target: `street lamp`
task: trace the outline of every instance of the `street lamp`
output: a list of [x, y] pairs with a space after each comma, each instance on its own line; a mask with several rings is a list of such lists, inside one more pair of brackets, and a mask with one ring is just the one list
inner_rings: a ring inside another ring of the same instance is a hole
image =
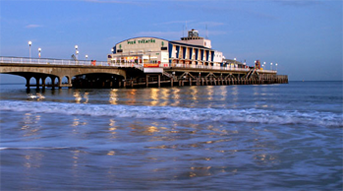
[[38, 50], [39, 54], [38, 55], [40, 59], [41, 56], [41, 48], [38, 48]]
[[277, 70], [277, 66], [278, 64], [276, 62], [275, 66], [276, 72]]
[[29, 49], [29, 56], [31, 59], [31, 49], [32, 41], [28, 41]]
[[88, 55], [85, 55], [86, 60], [88, 60]]
[[75, 45], [76, 57], [77, 61], [78, 60], [78, 56], [79, 52], [78, 49], [78, 45]]
[[273, 63], [271, 63], [271, 69], [272, 71], [272, 67]]

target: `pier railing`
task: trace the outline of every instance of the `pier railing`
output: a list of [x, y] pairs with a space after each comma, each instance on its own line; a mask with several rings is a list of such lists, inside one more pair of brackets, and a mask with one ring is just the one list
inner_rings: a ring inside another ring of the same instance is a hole
[[[64, 65], [87, 66], [100, 66], [123, 67], [129, 67], [133, 68], [133, 67], [138, 69], [143, 70], [145, 64], [127, 63], [111, 63], [106, 61], [88, 60], [75, 60], [61, 59], [39, 58], [16, 57], [10, 57], [0, 56], [0, 63], [26, 64], [31, 64], [54, 65]], [[228, 66], [227, 67], [217, 66], [196, 65], [190, 64], [184, 64], [166, 63], [159, 64], [159, 68], [187, 68], [204, 69], [217, 70], [240, 71], [245, 71], [247, 72], [251, 69], [247, 68], [236, 68]], [[270, 73], [277, 73], [277, 71], [269, 70], [256, 70], [261, 73], [267, 72]]]
[[42, 64], [65, 65], [93, 65], [100, 66], [105, 65], [108, 63], [103, 61], [85, 60], [76, 60], [60, 59], [40, 58], [35, 58], [15, 57], [0, 57], [0, 63], [7, 63], [26, 64]]
[[184, 64], [171, 64], [171, 67], [180, 68], [191, 68], [204, 69], [221, 70], [243, 71], [248, 71], [251, 69], [247, 68], [239, 68], [229, 67], [213, 66], [200, 65]]

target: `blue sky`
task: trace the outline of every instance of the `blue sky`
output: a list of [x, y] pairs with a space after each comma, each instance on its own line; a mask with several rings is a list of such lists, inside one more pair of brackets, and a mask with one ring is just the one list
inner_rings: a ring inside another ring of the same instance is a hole
[[[140, 36], [151, 36], [164, 38], [170, 40], [179, 40], [183, 34], [184, 28], [198, 30], [201, 36], [207, 36], [212, 42], [212, 48], [223, 52], [226, 58], [236, 58], [240, 61], [246, 60], [249, 65], [253, 65], [254, 60], [278, 63], [278, 74], [288, 74], [290, 80], [342, 80], [342, 0], [304, 0], [300, 1], [282, 0], [256, 0], [252, 1], [244, 0], [150, 0], [81, 0], [77, 1], [57, 0], [53, 1], [43, 0], [32, 1], [26, 0], [0, 0], [0, 56], [29, 57], [28, 41], [32, 41], [32, 57], [38, 56], [38, 47], [42, 48], [42, 58], [62, 58], [69, 59], [75, 50], [73, 46], [78, 45], [80, 53], [79, 58], [89, 55], [89, 59], [106, 60], [106, 56], [114, 45], [118, 42], [128, 38]], [[13, 81], [9, 75], [1, 75], [1, 82]]]

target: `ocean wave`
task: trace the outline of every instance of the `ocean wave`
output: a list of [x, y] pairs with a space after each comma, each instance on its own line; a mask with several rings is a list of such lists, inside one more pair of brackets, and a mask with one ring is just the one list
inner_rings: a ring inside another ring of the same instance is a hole
[[310, 111], [286, 110], [277, 110], [257, 109], [253, 108], [249, 109], [234, 109], [212, 108], [192, 108], [163, 106], [139, 106], [117, 105], [82, 104], [68, 103], [46, 102], [15, 101], [0, 101], [0, 110], [7, 111], [13, 111], [39, 113], [52, 113], [70, 115], [108, 116], [121, 118], [162, 119], [177, 121], [189, 120], [190, 121], [218, 121], [231, 123], [232, 122], [264, 123], [267, 124], [301, 124], [314, 126], [339, 127], [343, 127], [342, 117], [343, 118], [342, 112], [339, 114], [330, 112]]
[[76, 150], [87, 149], [84, 147], [0, 147], [0, 151], [3, 150]]

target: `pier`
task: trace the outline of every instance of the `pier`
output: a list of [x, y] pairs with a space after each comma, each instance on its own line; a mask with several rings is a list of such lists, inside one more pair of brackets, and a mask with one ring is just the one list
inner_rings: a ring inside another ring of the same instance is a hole
[[[53, 59], [10, 57], [0, 57], [0, 73], [21, 76], [25, 78], [27, 88], [33, 87], [45, 89], [50, 86], [52, 89], [65, 87], [72, 88], [119, 88], [152, 87], [195, 86], [218, 85], [237, 85], [260, 84], [288, 83], [288, 75], [277, 75], [277, 71], [271, 70], [263, 70], [252, 67], [248, 68], [234, 68], [218, 66], [195, 65], [182, 63], [164, 63], [156, 64], [151, 67], [150, 63], [145, 64], [129, 63], [113, 63], [106, 61], [76, 60]], [[36, 84], [29, 84], [32, 78], [36, 79]], [[47, 78], [50, 78], [51, 84], [46, 83]], [[63, 84], [62, 79], [66, 79]]]

